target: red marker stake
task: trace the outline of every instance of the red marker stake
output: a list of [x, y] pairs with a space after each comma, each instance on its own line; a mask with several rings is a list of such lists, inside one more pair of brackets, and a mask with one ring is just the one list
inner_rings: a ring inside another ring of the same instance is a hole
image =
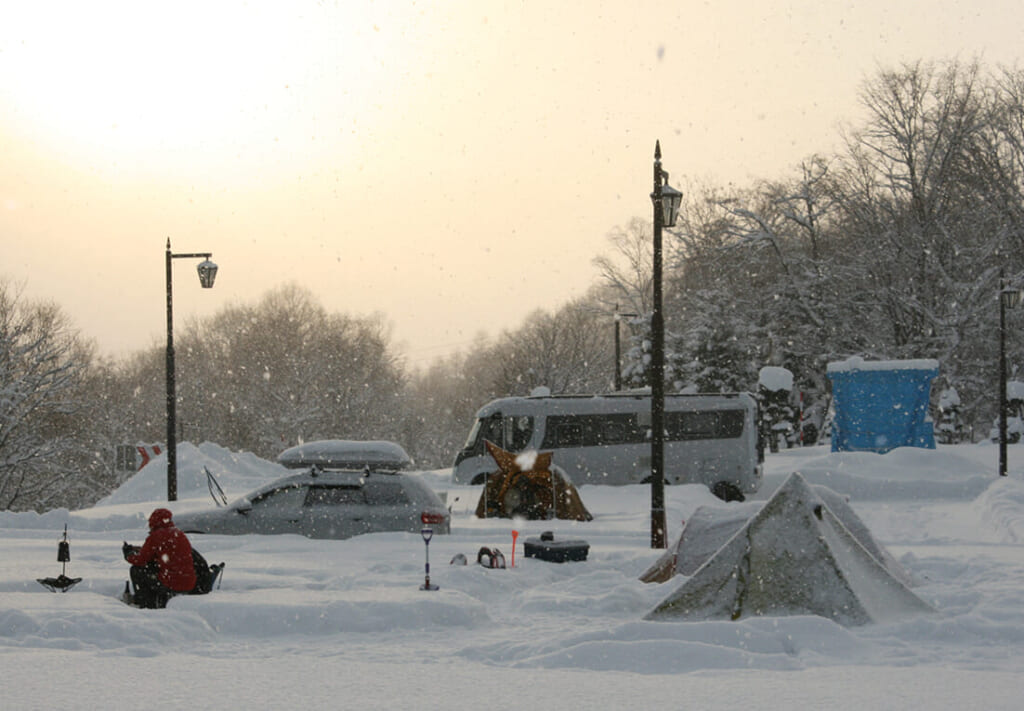
[[518, 531], [514, 530], [512, 532], [512, 537], [513, 543], [511, 561], [511, 566], [515, 568], [515, 558], [516, 542], [518, 535]]

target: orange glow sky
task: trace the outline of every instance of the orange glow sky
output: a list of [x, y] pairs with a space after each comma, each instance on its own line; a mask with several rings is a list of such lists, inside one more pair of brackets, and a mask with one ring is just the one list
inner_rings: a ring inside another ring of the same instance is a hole
[[591, 258], [607, 250], [606, 233], [635, 216], [649, 217], [653, 143], [660, 138], [666, 167], [677, 185], [685, 177], [744, 184], [756, 177], [780, 178], [810, 153], [836, 150], [839, 122], [858, 119], [857, 87], [878, 68], [906, 60], [980, 57], [990, 66], [1018, 63], [1024, 43], [1024, 7], [1016, 0], [717, 1], [623, 1], [275, 2], [4, 2], [0, 41], [0, 277], [24, 286], [28, 297], [55, 300], [103, 353], [119, 355], [164, 341], [164, 243], [169, 236], [175, 252], [212, 252], [221, 269], [214, 290], [200, 290], [192, 262], [175, 261], [175, 323], [255, 298], [291, 280], [310, 287], [329, 311], [384, 314], [410, 364], [420, 365], [470, 343], [480, 331], [493, 336], [539, 307], [554, 309], [595, 283]]

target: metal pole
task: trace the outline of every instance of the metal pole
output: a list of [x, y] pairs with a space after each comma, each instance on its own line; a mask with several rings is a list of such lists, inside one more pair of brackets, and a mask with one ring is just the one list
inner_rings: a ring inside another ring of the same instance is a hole
[[620, 343], [620, 317], [618, 313], [618, 308], [616, 305], [616, 313], [614, 319], [615, 323], [614, 340], [614, 355], [615, 359], [614, 382], [614, 389], [616, 392], [621, 391], [622, 387], [621, 372]]
[[651, 323], [651, 538], [651, 547], [661, 549], [666, 548], [666, 525], [664, 495], [664, 327], [662, 308], [662, 233], [663, 221], [662, 198], [662, 178], [660, 142], [656, 142], [653, 175], [654, 191], [652, 195], [654, 208], [653, 231], [653, 259], [652, 270], [653, 292], [653, 309]]
[[1005, 307], [1003, 293], [1004, 283], [1000, 277], [999, 303], [1000, 307], [1000, 320], [999, 329], [1000, 343], [999, 366], [1000, 391], [999, 396], [999, 476], [1007, 476], [1007, 382], [1005, 344], [1006, 329], [1005, 324]]
[[176, 443], [176, 397], [175, 374], [175, 358], [173, 342], [172, 278], [172, 257], [170, 239], [168, 238], [166, 248], [166, 307], [167, 321], [166, 372], [166, 407], [167, 467], [167, 495], [169, 503], [177, 500]]

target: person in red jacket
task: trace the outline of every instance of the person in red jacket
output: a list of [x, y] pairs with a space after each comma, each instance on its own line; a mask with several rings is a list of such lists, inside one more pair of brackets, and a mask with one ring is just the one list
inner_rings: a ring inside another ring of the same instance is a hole
[[149, 517], [150, 532], [141, 549], [124, 544], [124, 557], [131, 565], [130, 574], [135, 590], [132, 602], [137, 606], [151, 608], [163, 608], [172, 595], [191, 592], [196, 584], [196, 574], [193, 561], [191, 544], [185, 534], [173, 524], [171, 511], [164, 508], [156, 508]]

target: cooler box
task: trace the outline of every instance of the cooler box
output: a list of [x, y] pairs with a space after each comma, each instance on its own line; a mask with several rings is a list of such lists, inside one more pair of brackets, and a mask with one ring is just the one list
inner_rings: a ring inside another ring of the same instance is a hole
[[559, 563], [577, 561], [586, 561], [589, 550], [589, 544], [582, 540], [565, 540], [555, 541], [552, 532], [543, 532], [540, 537], [532, 537], [524, 540], [524, 552], [526, 557], [532, 557], [542, 560]]

